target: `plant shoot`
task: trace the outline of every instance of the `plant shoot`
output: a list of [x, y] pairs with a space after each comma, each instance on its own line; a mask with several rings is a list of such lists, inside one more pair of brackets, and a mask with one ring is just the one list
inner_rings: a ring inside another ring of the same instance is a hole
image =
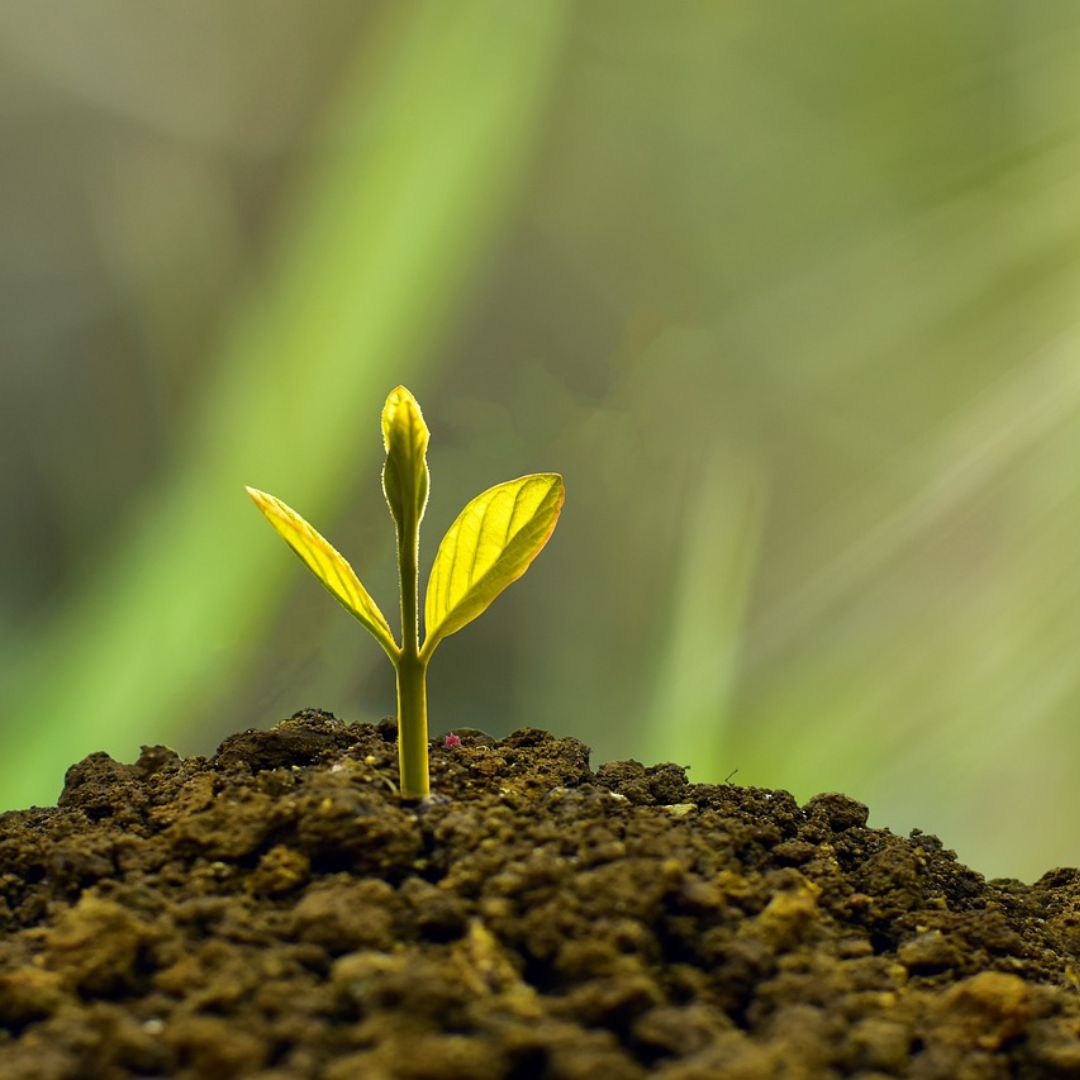
[[396, 532], [400, 587], [401, 641], [396, 640], [389, 623], [348, 562], [310, 525], [280, 499], [248, 486], [246, 491], [270, 523], [326, 588], [376, 639], [392, 662], [396, 673], [400, 787], [403, 798], [427, 798], [429, 790], [426, 672], [437, 644], [479, 616], [508, 585], [524, 574], [555, 528], [564, 500], [563, 478], [555, 473], [532, 474], [497, 485], [480, 494], [465, 506], [440, 543], [428, 580], [424, 604], [424, 637], [421, 645], [419, 618], [419, 530], [428, 499], [429, 475], [426, 457], [429, 433], [417, 400], [401, 385], [389, 394], [382, 413], [382, 431], [386, 455], [381, 482]]

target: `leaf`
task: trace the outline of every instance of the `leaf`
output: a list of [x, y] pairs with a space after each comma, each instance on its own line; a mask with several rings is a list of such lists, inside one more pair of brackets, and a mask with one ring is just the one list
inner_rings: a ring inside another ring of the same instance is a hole
[[440, 641], [479, 616], [504, 589], [523, 574], [546, 543], [554, 529], [564, 501], [564, 484], [560, 474], [532, 474], [492, 487], [468, 503], [441, 542], [433, 564], [426, 594], [425, 611], [426, 639], [422, 653], [428, 658]]
[[350, 565], [319, 533], [298, 514], [276, 497], [247, 486], [246, 491], [269, 522], [326, 588], [365, 626], [393, 659], [398, 651], [391, 628], [378, 606], [366, 590]]
[[397, 386], [388, 397], [382, 413], [382, 431], [387, 455], [383, 471], [383, 490], [400, 537], [415, 533], [424, 514], [429, 490], [429, 475], [426, 457], [429, 433], [417, 400], [404, 386]]

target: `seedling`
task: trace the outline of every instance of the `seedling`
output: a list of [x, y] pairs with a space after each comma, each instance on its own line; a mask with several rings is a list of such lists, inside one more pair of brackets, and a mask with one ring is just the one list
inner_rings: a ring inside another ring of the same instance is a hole
[[386, 454], [381, 483], [396, 529], [399, 572], [402, 640], [398, 644], [388, 622], [347, 561], [301, 516], [275, 497], [250, 487], [245, 489], [266, 518], [325, 587], [368, 630], [388, 655], [396, 671], [400, 787], [403, 798], [425, 798], [429, 795], [428, 740], [426, 674], [431, 657], [441, 641], [478, 617], [507, 586], [524, 574], [555, 528], [564, 500], [563, 478], [555, 473], [532, 474], [491, 487], [467, 504], [441, 541], [430, 573], [424, 604], [425, 639], [420, 645], [418, 589], [419, 528], [428, 500], [429, 474], [426, 458], [429, 432], [416, 399], [401, 385], [391, 392], [382, 411], [382, 431]]

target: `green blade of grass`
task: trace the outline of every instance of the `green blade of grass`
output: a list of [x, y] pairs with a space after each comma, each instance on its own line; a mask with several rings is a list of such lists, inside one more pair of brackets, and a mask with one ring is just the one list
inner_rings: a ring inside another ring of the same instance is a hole
[[686, 512], [682, 546], [663, 650], [652, 686], [652, 702], [645, 719], [642, 756], [646, 762], [670, 761], [691, 767], [694, 782], [718, 782], [739, 764], [723, 757], [730, 702], [736, 681], [743, 638], [745, 609], [756, 562], [766, 499], [766, 481], [760, 469], [713, 449], [706, 458]]

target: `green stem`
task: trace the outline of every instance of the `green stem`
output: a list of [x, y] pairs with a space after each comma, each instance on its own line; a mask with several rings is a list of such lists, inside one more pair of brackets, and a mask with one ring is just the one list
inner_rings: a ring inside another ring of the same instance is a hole
[[400, 786], [402, 798], [425, 799], [429, 794], [428, 737], [426, 679], [427, 666], [416, 655], [410, 656], [403, 654], [397, 665], [397, 701]]
[[427, 798], [430, 792], [428, 758], [428, 734], [426, 681], [427, 661], [420, 659], [418, 629], [418, 565], [419, 521], [404, 522], [399, 535], [399, 562], [401, 593], [402, 645], [396, 663], [399, 766], [401, 795], [405, 798]]

